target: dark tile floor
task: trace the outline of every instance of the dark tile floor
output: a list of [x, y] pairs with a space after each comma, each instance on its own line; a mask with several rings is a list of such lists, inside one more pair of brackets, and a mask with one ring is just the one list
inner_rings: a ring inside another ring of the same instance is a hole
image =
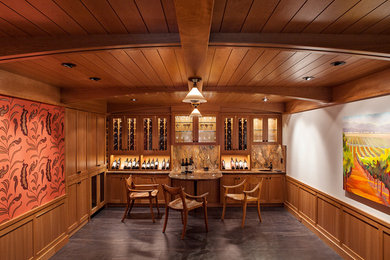
[[130, 217], [124, 223], [120, 221], [125, 208], [107, 208], [95, 215], [87, 225], [70, 238], [69, 243], [53, 256], [52, 259], [201, 259], [325, 259], [341, 259], [341, 257], [283, 208], [262, 208], [263, 223], [259, 223], [255, 208], [248, 208], [246, 223], [244, 230], [240, 227], [242, 214], [241, 208], [227, 208], [225, 222], [220, 221], [221, 208], [209, 208], [209, 232], [205, 233], [203, 215], [200, 210], [189, 216], [186, 238], [182, 241], [180, 238], [182, 226], [179, 212], [170, 211], [166, 234], [162, 234], [163, 220], [164, 216], [160, 216], [155, 223], [151, 222], [149, 208], [134, 208]]

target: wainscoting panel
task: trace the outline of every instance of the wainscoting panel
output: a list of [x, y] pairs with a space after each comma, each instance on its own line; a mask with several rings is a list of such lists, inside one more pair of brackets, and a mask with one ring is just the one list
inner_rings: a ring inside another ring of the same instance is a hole
[[26, 221], [27, 222], [9, 227], [7, 230], [1, 230], [0, 232], [5, 234], [0, 234], [0, 249], [1, 259], [32, 259], [34, 255], [33, 242], [33, 220]]
[[[287, 197], [285, 205], [288, 210], [304, 224], [334, 249], [345, 259], [366, 259], [385, 260], [390, 259], [390, 224], [368, 214], [363, 211], [290, 177], [286, 176]], [[297, 203], [297, 196], [299, 199]]]

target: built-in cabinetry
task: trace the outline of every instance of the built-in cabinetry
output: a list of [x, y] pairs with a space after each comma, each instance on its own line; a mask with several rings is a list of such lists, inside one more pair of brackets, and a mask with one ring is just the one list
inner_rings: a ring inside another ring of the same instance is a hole
[[281, 117], [278, 115], [262, 115], [258, 116], [252, 116], [252, 144], [267, 143], [281, 143]]
[[169, 154], [169, 145], [170, 147], [169, 138], [169, 117], [165, 116], [148, 116], [142, 118], [142, 138], [143, 154]]
[[91, 214], [93, 214], [98, 210], [104, 206], [106, 202], [106, 174], [105, 170], [99, 170], [90, 174], [90, 182], [91, 186], [90, 199], [90, 209]]
[[191, 117], [187, 115], [174, 115], [174, 123], [173, 130], [174, 128], [173, 138], [175, 144], [217, 144], [217, 130], [218, 126], [217, 121], [217, 115], [205, 115], [201, 117]]
[[225, 115], [222, 118], [223, 132], [221, 138], [221, 153], [249, 154], [250, 148], [250, 130], [251, 128], [249, 116]]
[[[68, 232], [72, 233], [88, 221], [92, 209], [91, 200], [95, 196], [92, 192], [91, 184], [92, 180], [90, 174], [91, 172], [95, 171], [105, 172], [105, 116], [72, 109], [65, 109], [65, 129], [66, 161], [65, 166], [67, 189], [67, 199], [68, 215], [67, 222]], [[104, 205], [104, 201], [96, 204], [100, 207]], [[102, 179], [92, 179], [98, 183]]]
[[[261, 191], [261, 203], [268, 204], [275, 204], [284, 203], [284, 196], [285, 174], [227, 174], [222, 176], [221, 183], [221, 193], [220, 191], [221, 201], [222, 201], [224, 193], [223, 185], [233, 186], [238, 184], [245, 180], [247, 184], [246, 190], [250, 190], [256, 186], [260, 181], [263, 177], [263, 185]], [[239, 188], [231, 189], [230, 188], [229, 193], [238, 193], [242, 192], [242, 187]], [[229, 204], [236, 204], [241, 202], [230, 200], [232, 201], [228, 201]]]

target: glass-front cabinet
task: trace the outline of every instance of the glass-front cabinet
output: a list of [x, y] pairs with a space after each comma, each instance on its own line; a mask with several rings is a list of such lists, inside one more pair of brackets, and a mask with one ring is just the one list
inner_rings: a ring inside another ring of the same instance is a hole
[[174, 134], [174, 140], [175, 144], [190, 144], [188, 143], [197, 144], [215, 144], [217, 141], [217, 117], [214, 115], [207, 115], [200, 117], [192, 117], [185, 115], [174, 115], [174, 121], [175, 119], [174, 126], [175, 131]]
[[148, 116], [142, 118], [143, 130], [142, 138], [143, 144], [143, 151], [147, 153], [169, 153], [169, 117], [165, 116]]
[[250, 121], [248, 116], [222, 116], [223, 130], [221, 147], [221, 151], [230, 153], [231, 151], [236, 152], [243, 153], [247, 153], [249, 150], [250, 142], [249, 138], [250, 126]]
[[137, 117], [132, 117], [119, 116], [117, 117], [112, 117], [110, 124], [110, 137], [111, 141], [109, 142], [110, 146], [110, 152], [113, 154], [118, 154], [122, 153], [131, 154], [138, 152], [137, 137]]
[[281, 117], [279, 116], [273, 116], [265, 115], [263, 116], [253, 116], [252, 121], [253, 130], [252, 143], [281, 143]]

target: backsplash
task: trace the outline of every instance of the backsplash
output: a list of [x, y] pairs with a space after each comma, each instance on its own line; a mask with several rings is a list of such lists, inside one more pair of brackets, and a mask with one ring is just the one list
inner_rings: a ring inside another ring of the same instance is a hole
[[214, 170], [219, 169], [219, 145], [180, 145], [176, 146], [172, 146], [172, 169], [175, 171], [180, 171], [181, 160], [183, 159], [192, 157], [194, 162], [195, 168], [197, 170], [203, 170], [204, 167], [209, 167], [209, 170]]
[[251, 165], [252, 169], [258, 169], [267, 168], [272, 161], [273, 169], [286, 170], [286, 160], [285, 156], [286, 152], [286, 146], [278, 145], [253, 145], [251, 155]]

